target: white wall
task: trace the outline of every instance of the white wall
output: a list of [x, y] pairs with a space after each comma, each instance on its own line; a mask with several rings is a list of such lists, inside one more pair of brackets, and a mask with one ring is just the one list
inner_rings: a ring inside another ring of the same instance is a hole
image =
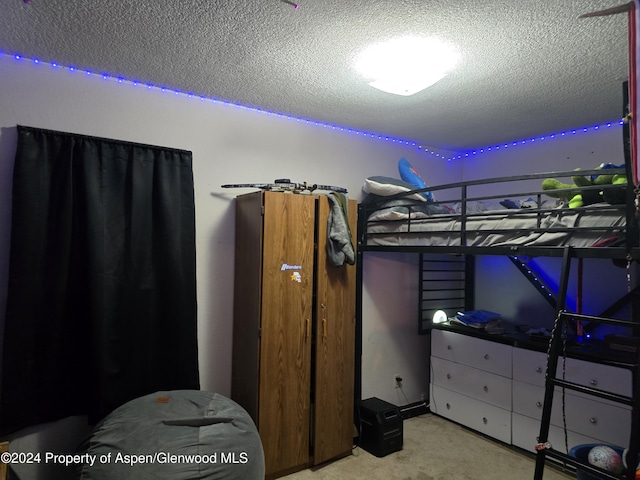
[[[404, 155], [431, 185], [459, 179], [460, 166], [401, 143], [376, 139], [242, 108], [116, 81], [0, 55], [0, 321], [4, 322], [9, 251], [11, 184], [12, 167], [16, 144], [16, 124], [185, 149], [193, 152], [195, 182], [199, 350], [202, 388], [230, 395], [234, 237], [234, 196], [242, 191], [220, 189], [221, 184], [243, 182], [262, 182], [284, 177], [299, 181], [339, 185], [348, 188], [351, 197], [360, 200], [362, 180], [369, 175], [397, 176], [397, 161]], [[389, 373], [380, 371], [377, 364], [363, 363], [363, 376], [367, 394], [402, 403], [417, 401], [428, 385], [417, 360], [424, 357], [424, 340], [416, 336], [416, 291], [412, 286], [415, 270], [412, 260], [400, 260], [380, 255], [367, 262], [364, 338], [379, 340], [365, 343], [363, 354], [395, 369], [404, 376], [408, 399], [394, 398]], [[67, 451], [84, 432], [77, 418], [49, 425], [32, 428], [12, 436], [12, 451]], [[22, 480], [63, 478], [59, 472], [25, 467], [20, 470]], [[379, 295], [380, 291], [394, 306], [393, 316]], [[385, 332], [393, 334], [391, 340], [383, 340]], [[390, 277], [399, 281], [385, 282], [380, 279]], [[442, 152], [446, 159], [452, 152]]]
[[[414, 254], [396, 254], [364, 252], [363, 277], [367, 279], [363, 287], [363, 319], [364, 326], [362, 340], [363, 345], [362, 360], [363, 366], [362, 389], [362, 398], [377, 397], [394, 404], [402, 406], [425, 399], [428, 393], [428, 361], [430, 349], [430, 336], [418, 335], [417, 311], [418, 307], [418, 257]], [[395, 375], [402, 377], [402, 388], [396, 388]]]
[[[592, 126], [586, 132], [581, 129], [576, 130], [576, 133], [569, 132], [564, 135], [548, 136], [543, 140], [539, 138], [534, 141], [526, 138], [524, 144], [517, 142], [516, 146], [510, 145], [496, 149], [494, 145], [490, 152], [485, 148], [483, 153], [467, 156], [463, 161], [463, 177], [464, 181], [491, 177], [563, 171], [571, 171], [575, 169], [594, 169], [602, 163], [624, 164], [622, 133], [622, 127], [615, 121], [610, 127], [602, 126], [596, 130]], [[540, 180], [530, 182], [533, 191], [541, 189]], [[570, 179], [564, 178], [563, 182], [567, 183]]]

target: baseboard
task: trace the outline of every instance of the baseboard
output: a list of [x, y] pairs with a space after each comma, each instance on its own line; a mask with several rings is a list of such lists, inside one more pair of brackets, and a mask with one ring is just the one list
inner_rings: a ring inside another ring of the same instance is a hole
[[425, 414], [430, 413], [429, 405], [422, 401], [412, 403], [398, 407], [400, 411], [402, 418], [406, 419]]

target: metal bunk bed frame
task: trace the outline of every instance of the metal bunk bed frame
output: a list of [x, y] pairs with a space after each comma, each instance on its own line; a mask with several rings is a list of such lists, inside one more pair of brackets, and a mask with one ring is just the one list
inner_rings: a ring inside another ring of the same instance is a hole
[[[359, 209], [358, 228], [356, 310], [356, 358], [355, 397], [356, 403], [360, 399], [362, 390], [361, 371], [362, 341], [362, 289], [363, 259], [365, 252], [399, 252], [420, 254], [420, 280], [421, 290], [419, 311], [424, 309], [423, 289], [426, 254], [443, 254], [462, 258], [462, 274], [459, 284], [461, 306], [468, 310], [473, 309], [474, 297], [473, 291], [474, 257], [478, 255], [494, 255], [505, 256], [524, 255], [532, 257], [562, 257], [562, 265], [559, 294], [554, 300], [557, 312], [552, 339], [549, 343], [545, 396], [539, 439], [542, 449], [537, 447], [536, 466], [534, 480], [541, 480], [547, 457], [563, 460], [565, 464], [584, 469], [592, 473], [597, 472], [605, 478], [634, 478], [609, 476], [597, 469], [550, 448], [547, 442], [554, 388], [558, 384], [565, 388], [581, 389], [554, 379], [561, 344], [560, 323], [574, 321], [579, 316], [566, 313], [565, 304], [571, 259], [596, 258], [626, 260], [629, 269], [631, 262], [640, 260], [640, 254], [637, 211], [637, 204], [640, 193], [629, 184], [627, 188], [625, 242], [624, 246], [595, 247], [507, 246], [483, 247], [465, 245], [464, 221], [461, 233], [462, 239], [461, 246], [366, 246], [367, 206], [360, 204]], [[617, 398], [618, 401], [632, 406], [632, 436], [629, 446], [629, 455], [637, 455], [640, 445], [640, 352], [635, 363], [628, 365], [633, 371], [633, 398]], [[634, 334], [640, 336], [640, 328], [636, 319], [640, 318], [640, 295], [637, 287], [605, 311], [614, 310], [627, 301], [632, 304], [632, 323], [599, 317], [587, 317], [594, 323], [607, 323], [632, 327]], [[467, 186], [493, 182], [497, 179], [446, 185], [442, 188], [458, 187], [462, 189], [461, 201], [467, 200]], [[517, 176], [521, 180], [543, 178], [540, 174]], [[595, 392], [585, 389], [590, 393], [607, 398], [607, 393]], [[630, 165], [627, 160], [625, 170], [631, 180]], [[529, 192], [539, 196], [545, 192]], [[493, 196], [476, 198], [498, 198]], [[625, 475], [632, 471], [630, 466]], [[588, 175], [594, 172], [584, 171]], [[420, 319], [422, 325], [422, 313]]]

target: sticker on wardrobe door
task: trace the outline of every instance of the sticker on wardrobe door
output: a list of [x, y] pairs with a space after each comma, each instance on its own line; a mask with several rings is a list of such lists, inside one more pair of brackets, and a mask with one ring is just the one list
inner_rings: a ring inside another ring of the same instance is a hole
[[290, 276], [290, 279], [298, 283], [301, 283], [302, 281], [301, 273], [296, 270], [302, 270], [302, 266], [297, 264], [293, 264], [293, 265], [287, 263], [283, 263], [281, 267], [281, 271], [289, 271], [293, 270], [293, 271]]
[[285, 263], [283, 263], [281, 267], [281, 271], [294, 270], [302, 270], [302, 266], [296, 264], [292, 265]]

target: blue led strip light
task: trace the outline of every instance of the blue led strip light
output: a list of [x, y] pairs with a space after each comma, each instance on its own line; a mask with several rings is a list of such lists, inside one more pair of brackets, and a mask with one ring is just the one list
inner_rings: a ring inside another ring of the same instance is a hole
[[540, 277], [531, 267], [531, 266], [522, 261], [518, 256], [509, 256], [509, 258], [512, 262], [524, 275], [529, 281], [542, 295], [545, 300], [555, 309], [557, 308], [557, 296], [543, 281]]
[[355, 129], [294, 116], [278, 112], [276, 112], [210, 97], [189, 92], [182, 91], [171, 88], [131, 79], [107, 73], [99, 73], [94, 71], [73, 66], [66, 66], [53, 62], [48, 62], [35, 58], [31, 58], [18, 54], [8, 54], [0, 50], [0, 54], [12, 56], [16, 61], [30, 61], [35, 64], [49, 65], [53, 68], [57, 68], [67, 70], [71, 72], [79, 72], [91, 76], [101, 77], [106, 80], [111, 79], [115, 80], [119, 83], [126, 83], [136, 86], [141, 86], [151, 89], [159, 90], [202, 100], [244, 109], [255, 112], [262, 113], [321, 127], [376, 140], [384, 141], [400, 145], [405, 145], [416, 149], [421, 153], [441, 158], [446, 158], [446, 156], [411, 140], [396, 138], [391, 136], [357, 130]]
[[[538, 273], [537, 274], [531, 264], [522, 260], [517, 256], [510, 256], [508, 257], [511, 261], [524, 275], [529, 281], [542, 295], [545, 300], [556, 310], [558, 303], [557, 294], [553, 292], [549, 286], [543, 281]], [[586, 338], [590, 338], [590, 334], [586, 333]], [[575, 329], [576, 327], [575, 321], [572, 324]]]
[[496, 151], [547, 141], [580, 134], [592, 133], [600, 130], [623, 126], [624, 122], [621, 118], [620, 120], [608, 122], [602, 124], [568, 130], [556, 133], [552, 133], [547, 135], [516, 141], [506, 142], [502, 144], [464, 151], [455, 155], [450, 159], [462, 159], [471, 157], [494, 151]]
[[278, 112], [271, 111], [196, 94], [192, 92], [185, 92], [167, 87], [125, 78], [107, 73], [98, 73], [93, 71], [72, 66], [66, 66], [53, 62], [44, 61], [36, 58], [31, 58], [18, 54], [11, 54], [0, 50], [0, 54], [12, 56], [16, 61], [30, 61], [36, 64], [48, 65], [54, 68], [66, 69], [71, 72], [80, 72], [90, 76], [99, 76], [106, 80], [113, 79], [120, 83], [126, 83], [136, 86], [141, 86], [151, 89], [155, 89], [205, 101], [222, 104], [279, 117], [304, 123], [377, 140], [389, 142], [400, 145], [405, 145], [416, 149], [421, 153], [450, 161], [472, 157], [492, 151], [510, 148], [577, 134], [594, 132], [602, 129], [624, 124], [622, 120], [550, 134], [545, 136], [536, 137], [472, 150], [464, 151], [448, 157], [432, 149], [411, 140], [402, 139], [380, 134], [362, 131], [346, 127], [293, 116]]

